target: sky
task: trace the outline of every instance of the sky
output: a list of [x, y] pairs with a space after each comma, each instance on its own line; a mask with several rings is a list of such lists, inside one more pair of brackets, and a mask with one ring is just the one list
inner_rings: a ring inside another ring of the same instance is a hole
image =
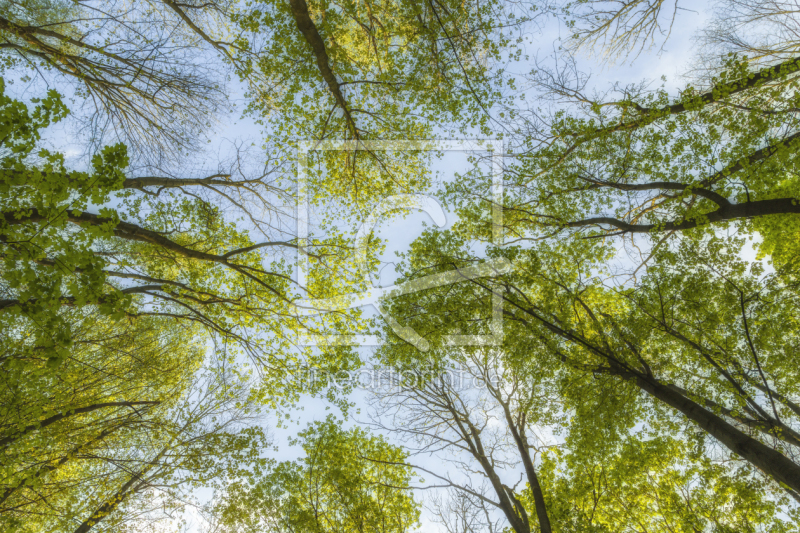
[[[636, 83], [646, 80], [652, 82], [652, 88], [662, 85], [674, 95], [686, 82], [683, 70], [696, 51], [695, 34], [708, 22], [710, 5], [706, 2], [692, 2], [691, 10], [678, 10], [670, 39], [664, 48], [644, 50], [635, 58], [613, 64], [602, 63], [598, 58], [585, 53], [578, 53], [579, 66], [591, 75], [590, 86], [599, 91], [607, 90], [616, 83]], [[376, 234], [388, 244], [382, 258], [383, 264], [377, 283], [381, 286], [393, 283], [397, 277], [393, 267], [397, 261], [396, 253], [404, 251], [427, 228], [435, 226], [433, 219], [427, 213], [418, 212], [402, 217], [385, 217], [376, 227]], [[298, 458], [299, 447], [289, 445], [288, 440], [311, 421], [323, 419], [332, 413], [342, 419], [341, 413], [322, 399], [305, 397], [300, 403], [302, 409], [294, 413], [290, 422], [282, 428], [276, 427], [274, 420], [266, 420], [278, 452], [270, 450], [267, 455], [278, 460], [292, 460]], [[262, 132], [252, 119], [233, 114], [218, 126], [216, 133], [211, 139], [211, 146], [245, 138], [250, 139], [257, 144], [263, 140]], [[542, 30], [526, 43], [527, 51], [531, 56], [546, 57], [551, 54], [559, 39], [567, 36], [566, 29], [553, 18], [543, 24]], [[342, 422], [345, 427], [369, 423], [369, 402], [371, 395], [368, 390], [356, 390], [351, 397], [353, 408], [350, 419]], [[463, 172], [469, 169], [465, 154], [451, 154], [432, 165], [444, 181], [451, 180], [456, 172]], [[448, 471], [440, 457], [420, 456], [411, 458], [412, 462], [425, 468], [441, 472]], [[423, 508], [420, 531], [433, 533], [444, 531], [442, 526], [434, 522], [432, 514]], [[414, 497], [423, 502], [430, 501], [430, 491], [417, 490]], [[374, 348], [367, 345], [359, 349], [363, 358], [368, 361]], [[506, 471], [510, 486], [518, 479], [519, 471]], [[447, 221], [444, 228], [450, 227], [455, 220], [453, 213], [445, 211]], [[202, 520], [195, 516], [195, 531], [202, 531]], [[521, 64], [515, 66], [520, 73], [532, 65]], [[463, 139], [474, 139], [482, 136], [465, 134]], [[237, 101], [239, 110], [244, 107], [244, 99]], [[397, 442], [395, 435], [388, 434], [389, 441]], [[374, 310], [367, 308], [367, 314], [374, 314]]]
[[[670, 39], [662, 50], [654, 49], [645, 50], [634, 59], [614, 64], [606, 64], [585, 53], [578, 54], [579, 66], [591, 74], [590, 86], [601, 92], [618, 82], [624, 84], [650, 80], [655, 88], [660, 85], [662, 76], [666, 76], [665, 88], [674, 94], [685, 82], [683, 72], [696, 50], [695, 34], [709, 21], [710, 3], [693, 1], [690, 10], [678, 10]], [[425, 213], [415, 212], [403, 218], [385, 217], [376, 229], [376, 234], [388, 244], [382, 258], [384, 264], [379, 276], [379, 285], [393, 284], [397, 276], [393, 268], [397, 261], [396, 253], [405, 251], [424, 229], [435, 225], [433, 219]], [[233, 81], [231, 89], [234, 96], [235, 111], [221, 120], [214, 129], [208, 144], [211, 159], [232, 142], [240, 140], [260, 146], [265, 140], [261, 127], [251, 118], [241, 114], [245, 104], [242, 86]], [[300, 402], [302, 408], [287, 427], [278, 428], [274, 419], [267, 418], [267, 425], [279, 451], [264, 451], [270, 457], [280, 460], [290, 460], [298, 457], [299, 449], [289, 445], [288, 440], [312, 420], [322, 420], [330, 413], [339, 414], [336, 408], [319, 399], [305, 398]], [[530, 55], [545, 58], [551, 54], [559, 39], [568, 35], [564, 26], [554, 19], [544, 21], [540, 32], [533, 35], [525, 48]], [[50, 129], [46, 141], [73, 158], [70, 162], [79, 167], [83, 164], [78, 158], [77, 138], [66, 124]], [[433, 170], [439, 172], [444, 181], [453, 179], [454, 173], [469, 169], [465, 154], [448, 154], [445, 158], [434, 163]], [[345, 426], [368, 421], [369, 391], [359, 390], [352, 395], [354, 417], [345, 422]], [[425, 468], [445, 470], [440, 459], [425, 457], [411, 459]], [[436, 532], [444, 530], [432, 521], [430, 513], [424, 511], [421, 532]], [[195, 514], [193, 530], [202, 531], [202, 520]], [[368, 360], [373, 349], [367, 346], [360, 349], [363, 358]], [[447, 220], [445, 228], [451, 226], [455, 219], [453, 213], [445, 212]], [[521, 72], [531, 68], [530, 64], [515, 64], [515, 70]], [[416, 495], [422, 501], [429, 499], [429, 493], [417, 490]], [[463, 140], [480, 137], [466, 133]], [[517, 478], [516, 473], [509, 472], [509, 478]]]
[[[591, 86], [602, 92], [617, 82], [634, 83], [649, 79], [655, 87], [662, 84], [661, 77], [665, 76], [664, 88], [674, 93], [685, 84], [682, 70], [693, 55], [696, 47], [693, 36], [709, 20], [708, 3], [692, 2], [692, 11], [678, 11], [671, 38], [663, 50], [645, 50], [634, 60], [611, 65], [602, 64], [594, 57], [582, 53], [578, 57], [580, 66], [591, 74]], [[409, 245], [427, 228], [435, 226], [433, 219], [427, 213], [417, 212], [403, 217], [387, 217], [376, 227], [376, 234], [387, 243], [386, 250], [381, 258], [384, 263], [379, 279], [382, 286], [394, 282], [396, 277], [393, 267], [397, 260], [395, 253], [407, 250]], [[310, 399], [302, 402], [304, 409], [288, 428], [272, 431], [279, 450], [278, 458], [294, 459], [299, 451], [287, 444], [286, 440], [312, 420], [319, 420], [336, 410], [320, 400]], [[540, 57], [550, 54], [555, 40], [566, 35], [563, 27], [551, 19], [527, 46], [529, 52], [538, 51]], [[451, 153], [433, 165], [433, 170], [438, 171], [444, 181], [452, 179], [455, 172], [464, 172], [470, 168], [465, 155]], [[344, 425], [369, 422], [369, 391], [360, 390], [353, 393], [354, 412], [358, 413]], [[440, 457], [420, 456], [411, 458], [412, 462], [425, 468], [440, 472], [446, 472], [448, 467], [443, 464]], [[445, 531], [440, 525], [434, 522], [430, 511], [423, 510], [421, 531], [428, 532]], [[422, 501], [430, 501], [430, 491], [417, 490], [415, 496]], [[510, 486], [518, 479], [519, 471], [507, 471]], [[446, 212], [447, 222], [444, 227], [450, 227], [455, 220], [453, 213]], [[369, 358], [372, 348], [364, 347], [359, 350], [364, 358]], [[388, 434], [388, 439], [396, 441], [395, 436]], [[465, 139], [481, 137], [465, 135]], [[521, 71], [526, 65], [519, 65]]]

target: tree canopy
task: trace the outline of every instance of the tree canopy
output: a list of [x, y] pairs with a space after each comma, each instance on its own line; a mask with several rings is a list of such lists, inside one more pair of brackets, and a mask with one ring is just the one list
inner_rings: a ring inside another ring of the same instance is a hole
[[[452, 532], [790, 532], [800, 528], [800, 124], [798, 10], [787, 2], [722, 0], [686, 29], [688, 5], [660, 0], [553, 2], [406, 0], [174, 1], [0, 0], [0, 528], [13, 532], [157, 531], [358, 533], [438, 530]], [[424, 229], [405, 251], [374, 233], [378, 217], [403, 216], [435, 197], [449, 222]], [[680, 66], [680, 79], [639, 80], [620, 62], [653, 76], [665, 54]], [[462, 169], [448, 157], [449, 141], [479, 140]], [[376, 286], [388, 252], [398, 252], [394, 287]], [[359, 347], [362, 338], [379, 339], [375, 349]], [[384, 319], [354, 305], [361, 299]]]

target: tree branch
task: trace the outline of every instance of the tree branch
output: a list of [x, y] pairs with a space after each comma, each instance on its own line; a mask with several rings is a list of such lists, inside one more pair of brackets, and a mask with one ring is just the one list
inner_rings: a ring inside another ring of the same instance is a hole
[[28, 433], [44, 428], [66, 418], [79, 414], [87, 413], [110, 407], [128, 407], [132, 408], [138, 405], [157, 405], [161, 403], [160, 401], [135, 401], [131, 402], [109, 402], [101, 403], [79, 408], [69, 409], [64, 412], [54, 415], [43, 420], [37, 424], [32, 424], [24, 428], [13, 435], [0, 439], [0, 447], [4, 447], [9, 445]]
[[[800, 200], [793, 198], [781, 198], [779, 199], [759, 200], [737, 204], [731, 204], [708, 213], [693, 215], [693, 220], [668, 221], [656, 224], [631, 224], [622, 220], [611, 217], [597, 217], [564, 223], [565, 227], [574, 228], [592, 226], [610, 225], [626, 233], [642, 233], [685, 230], [708, 224], [770, 215], [785, 214], [800, 214]], [[702, 218], [706, 221], [698, 221], [697, 218]]]
[[351, 133], [355, 139], [360, 139], [359, 133], [346, 101], [341, 91], [341, 86], [331, 68], [329, 57], [326, 50], [324, 41], [310, 16], [307, 3], [303, 0], [289, 0], [291, 11], [298, 29], [302, 34], [311, 48], [316, 60], [318, 68], [322, 76], [338, 105], [342, 110]]

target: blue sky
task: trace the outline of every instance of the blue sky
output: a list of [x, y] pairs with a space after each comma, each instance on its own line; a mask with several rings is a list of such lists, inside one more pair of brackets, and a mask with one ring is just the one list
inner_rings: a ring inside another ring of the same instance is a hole
[[[646, 50], [633, 59], [611, 65], [602, 63], [595, 57], [582, 53], [577, 56], [581, 69], [591, 74], [590, 86], [601, 92], [617, 82], [624, 84], [650, 80], [654, 88], [660, 86], [662, 76], [666, 76], [665, 88], [674, 93], [685, 84], [684, 72], [696, 52], [697, 44], [692, 37], [708, 22], [710, 5], [706, 2], [692, 2], [691, 9], [678, 11], [670, 40], [662, 50]], [[231, 142], [240, 141], [259, 147], [268, 141], [263, 130], [251, 117], [241, 116], [245, 104], [243, 86], [231, 81], [235, 107], [232, 113], [221, 118], [209, 137], [205, 153], [191, 159], [194, 164], [205, 161], [212, 166], [217, 156], [228, 148]], [[393, 270], [397, 252], [404, 252], [424, 229], [433, 225], [432, 218], [418, 211], [403, 218], [387, 218], [378, 226], [377, 233], [388, 245], [382, 257], [385, 265], [380, 274], [380, 285], [392, 284], [396, 276]], [[302, 410], [295, 413], [287, 428], [276, 429], [274, 419], [266, 419], [279, 452], [265, 451], [266, 455], [281, 460], [294, 459], [299, 449], [288, 445], [288, 439], [309, 422], [323, 419], [336, 410], [321, 399], [305, 398], [300, 403]], [[539, 33], [533, 34], [526, 46], [528, 53], [545, 59], [559, 46], [559, 39], [568, 35], [565, 28], [555, 19], [548, 19]], [[79, 169], [86, 163], [76, 157], [81, 154], [79, 142], [69, 122], [47, 131], [46, 143], [71, 157], [70, 162]], [[439, 172], [443, 180], [451, 180], [455, 172], [467, 171], [468, 165], [464, 154], [448, 154], [445, 158], [434, 163], [433, 170]], [[357, 391], [353, 396], [355, 418], [363, 421], [367, 419], [369, 392]], [[25, 83], [16, 82], [11, 91], [22, 97], [35, 96], [42, 88], [41, 83], [35, 88], [25, 89]], [[421, 457], [413, 460], [427, 468], [444, 470], [440, 459]], [[431, 521], [431, 516], [424, 512], [422, 531], [431, 532], [441, 529]], [[520, 72], [530, 68], [530, 64], [518, 64], [513, 67]], [[360, 350], [365, 359], [369, 358], [372, 348], [366, 347]], [[454, 215], [447, 212], [447, 227], [453, 223]], [[465, 132], [463, 139], [484, 137]], [[427, 499], [426, 493], [418, 492], [418, 498]], [[202, 530], [201, 522], [196, 522], [196, 530]], [[352, 419], [345, 424], [357, 423]]]

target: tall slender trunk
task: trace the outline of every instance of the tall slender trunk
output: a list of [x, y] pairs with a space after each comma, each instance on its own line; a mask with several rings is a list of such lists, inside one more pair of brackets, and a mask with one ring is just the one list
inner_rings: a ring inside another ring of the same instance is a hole
[[526, 475], [534, 500], [536, 511], [541, 533], [552, 533], [552, 529], [543, 494], [533, 462], [530, 456], [527, 440], [524, 434], [524, 418], [518, 429], [509, 409], [509, 407], [506, 403], [502, 403], [507, 424], [517, 447], [525, 469]]
[[86, 519], [73, 533], [86, 533], [91, 530], [94, 526], [110, 514], [123, 502], [141, 487], [133, 487], [139, 481], [151, 470], [156, 466], [158, 461], [168, 452], [170, 446], [167, 446], [152, 460], [140, 471], [133, 474], [129, 480], [124, 484], [109, 498]]
[[467, 444], [470, 452], [483, 469], [498, 497], [499, 506], [515, 533], [530, 533], [530, 525], [524, 508], [511, 490], [503, 484], [484, 448], [480, 436], [480, 432], [467, 417], [462, 415], [451, 403], [449, 398], [445, 400], [448, 405], [448, 410], [451, 414], [455, 423], [458, 427], [458, 432]]
[[552, 332], [571, 343], [581, 346], [608, 362], [608, 367], [599, 366], [598, 370], [626, 379], [630, 379], [644, 392], [679, 411], [730, 450], [752, 465], [794, 491], [800, 493], [800, 466], [782, 454], [748, 435], [701, 405], [673, 390], [653, 376], [637, 371], [603, 347], [598, 347], [579, 333], [566, 329], [554, 321], [549, 320], [537, 310], [516, 305], [518, 308], [534, 318]]
[[770, 476], [777, 481], [789, 487], [796, 492], [800, 492], [800, 466], [782, 454], [746, 434], [723, 419], [690, 399], [673, 390], [653, 377], [646, 376], [636, 373], [634, 379], [635, 384], [648, 394], [679, 411], [726, 447], [754, 466]]

